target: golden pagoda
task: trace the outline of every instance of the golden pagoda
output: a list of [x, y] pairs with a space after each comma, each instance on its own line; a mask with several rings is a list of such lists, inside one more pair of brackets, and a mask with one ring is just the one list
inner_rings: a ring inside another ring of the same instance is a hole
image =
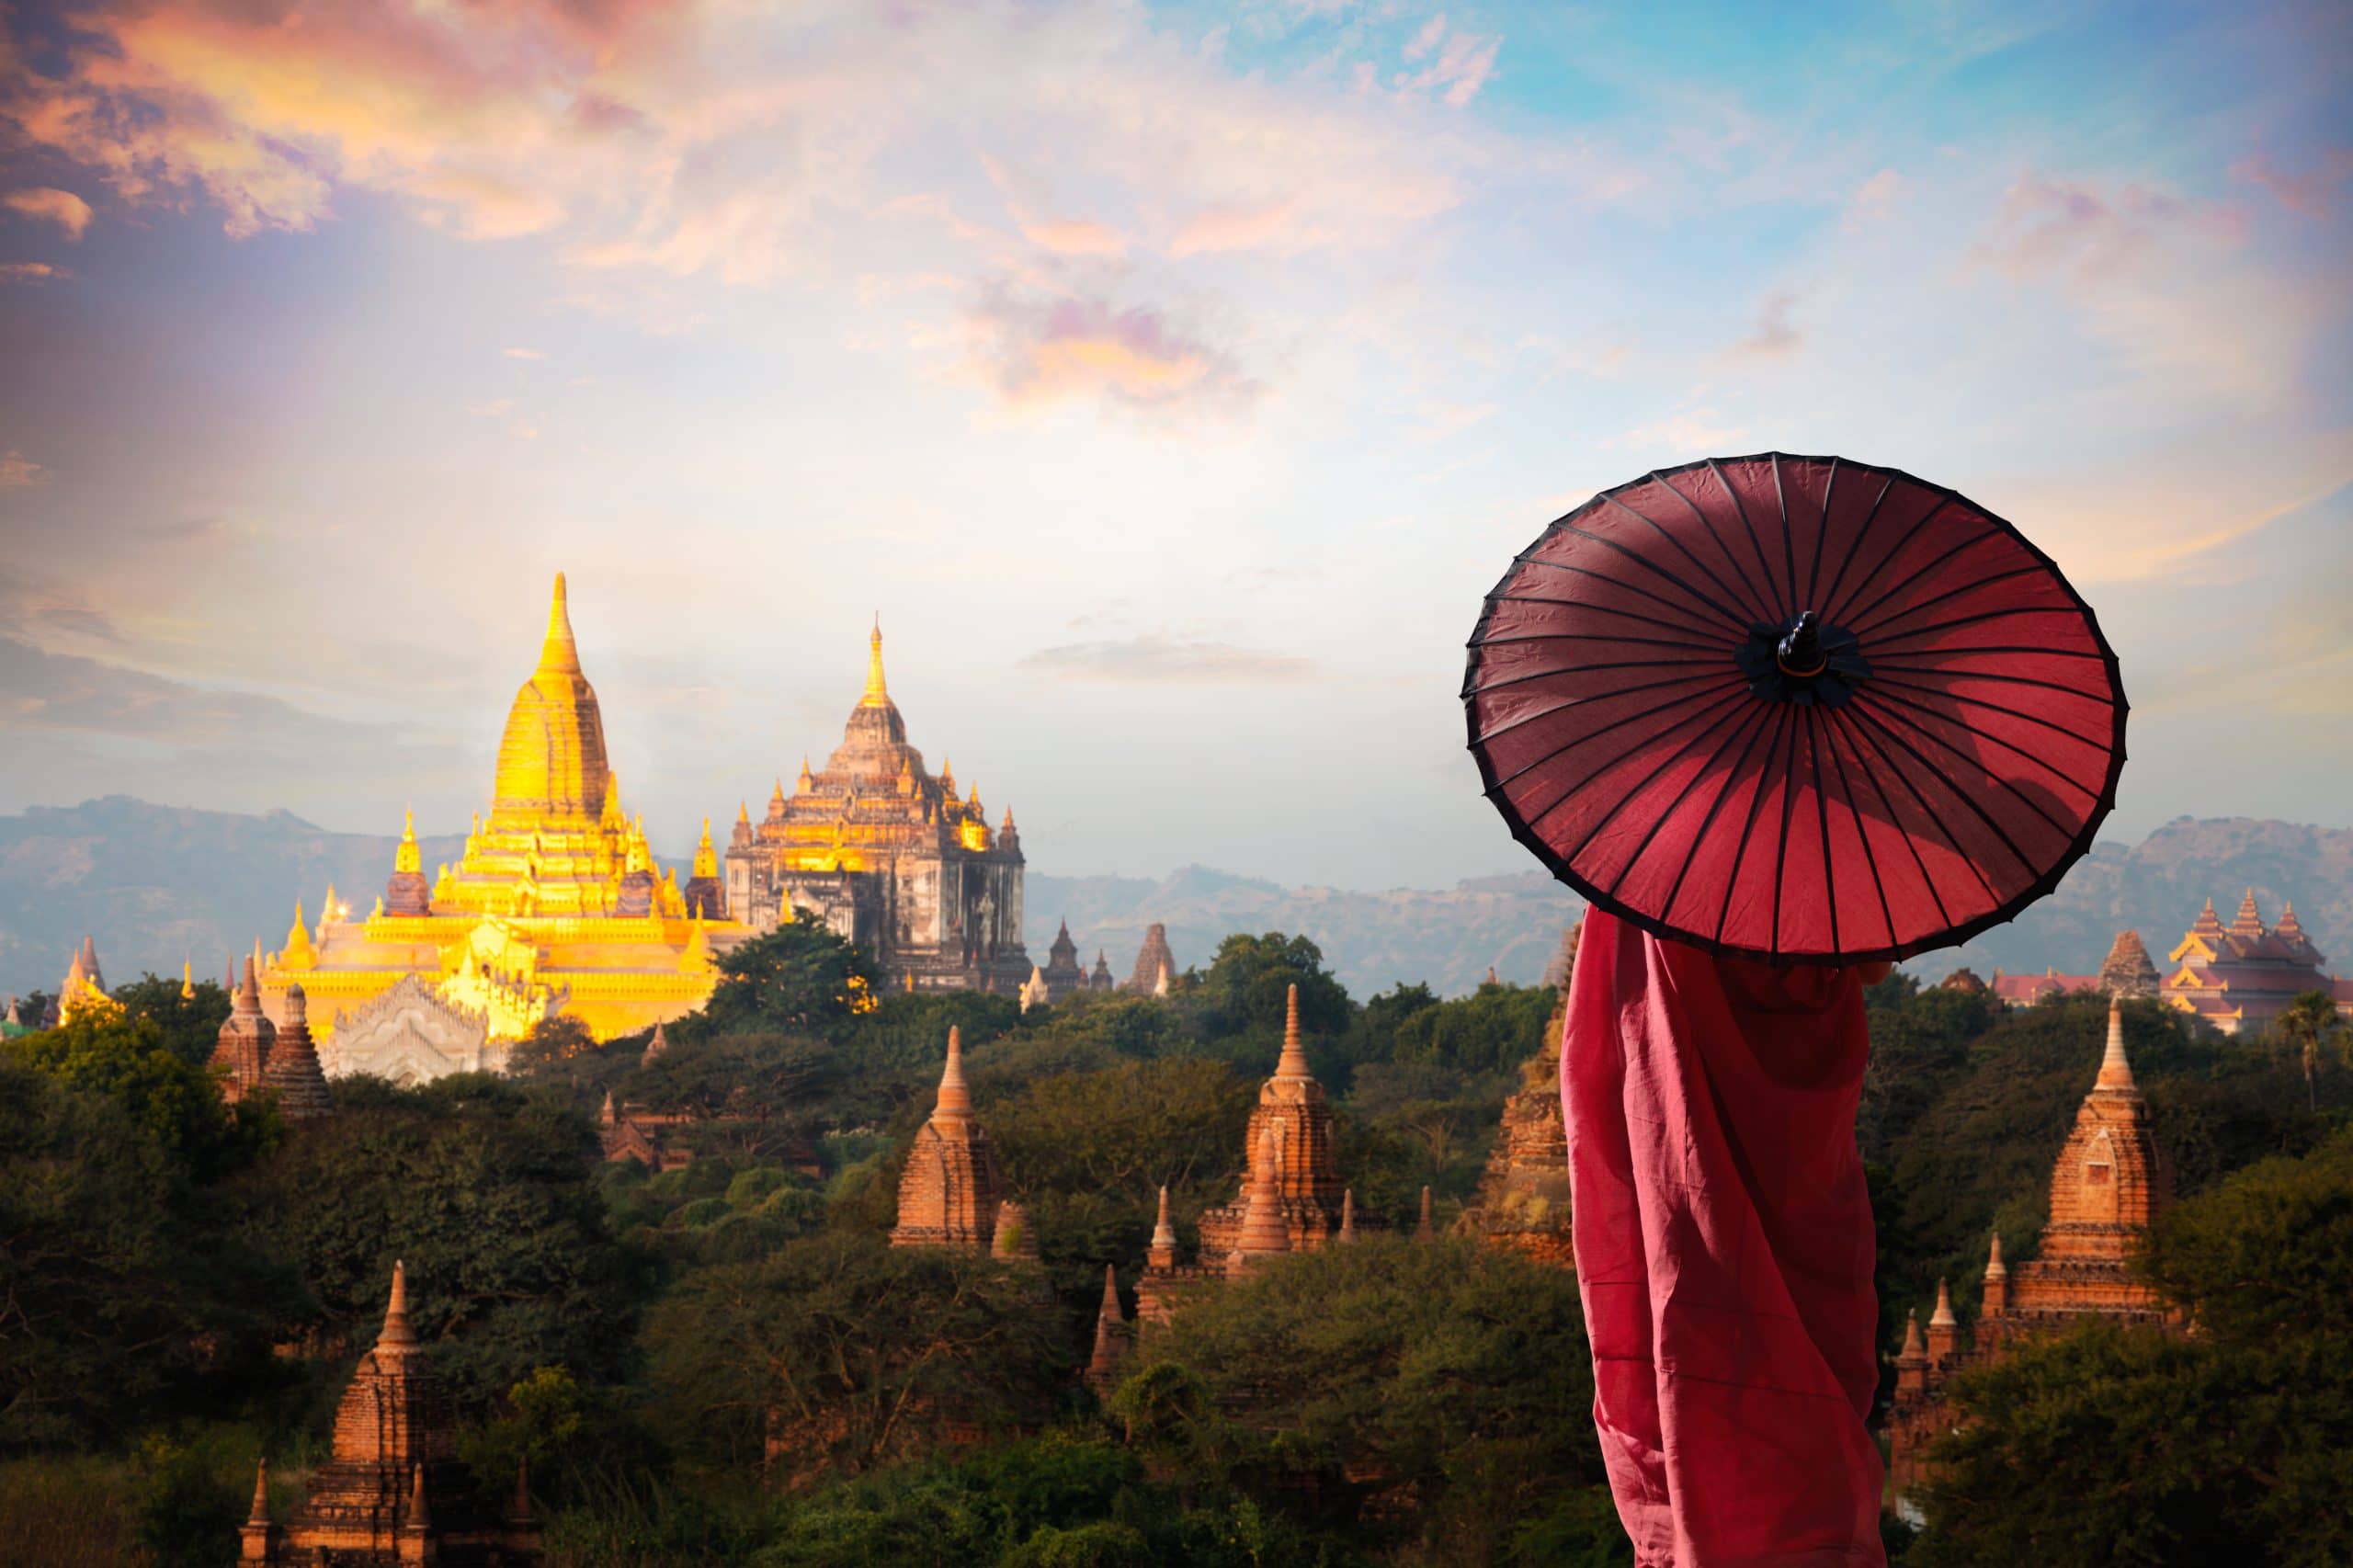
[[304, 989], [313, 1035], [329, 1040], [338, 1017], [414, 973], [450, 1004], [485, 1017], [492, 1040], [516, 1039], [555, 1012], [576, 1015], [599, 1040], [633, 1032], [698, 1010], [716, 984], [715, 958], [745, 935], [717, 902], [701, 898], [692, 911], [671, 873], [657, 869], [641, 822], [626, 815], [608, 757], [597, 698], [581, 668], [562, 574], [557, 574], [539, 664], [516, 694], [500, 743], [489, 820], [476, 817], [459, 861], [426, 877], [411, 814], [383, 897], [367, 918], [356, 922], [331, 893], [313, 932], [299, 905], [282, 949], [269, 960], [261, 985], [273, 1015], [282, 1015], [290, 986]]

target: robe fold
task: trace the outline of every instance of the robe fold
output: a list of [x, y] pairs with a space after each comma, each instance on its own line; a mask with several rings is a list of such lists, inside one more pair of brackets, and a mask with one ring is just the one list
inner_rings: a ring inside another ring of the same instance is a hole
[[1877, 1386], [1874, 1227], [1853, 1128], [1868, 1050], [1860, 978], [1853, 968], [1774, 968], [1654, 937], [1597, 908], [1586, 915], [1566, 1008], [1562, 1081], [1573, 1187], [1573, 1243], [1597, 1376], [1595, 1416], [1615, 1502], [1643, 1568], [1884, 1565], [1879, 1526], [1883, 1467], [1865, 1423]]

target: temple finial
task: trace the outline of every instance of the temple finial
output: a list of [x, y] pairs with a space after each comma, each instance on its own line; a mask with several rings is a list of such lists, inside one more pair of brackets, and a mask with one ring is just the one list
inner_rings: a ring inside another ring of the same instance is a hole
[[1421, 1187], [1419, 1217], [1415, 1237], [1417, 1242], [1427, 1242], [1434, 1238], [1432, 1189], [1427, 1184]]
[[1344, 1243], [1354, 1243], [1358, 1238], [1355, 1206], [1352, 1187], [1344, 1190], [1344, 1201], [1341, 1220], [1336, 1240]]
[[1905, 1338], [1898, 1358], [1899, 1361], [1924, 1362], [1927, 1358], [1915, 1309], [1912, 1309], [1907, 1312]]
[[880, 628], [878, 611], [870, 641], [870, 663], [865, 691], [861, 699], [861, 706], [881, 707], [888, 705], [890, 700], [886, 687], [882, 659], [882, 634]]
[[1299, 987], [1292, 983], [1287, 992], [1285, 1036], [1275, 1075], [1279, 1078], [1305, 1078], [1313, 1075], [1303, 1051], [1299, 1011]]
[[1156, 1249], [1165, 1248], [1173, 1250], [1177, 1243], [1172, 1221], [1168, 1187], [1164, 1184], [1159, 1187], [1157, 1217], [1150, 1245]]
[[1948, 1281], [1939, 1278], [1937, 1299], [1929, 1324], [1930, 1328], [1945, 1328], [1957, 1326], [1957, 1320], [1950, 1301]]
[[267, 1464], [266, 1455], [258, 1463], [256, 1487], [251, 1508], [246, 1523], [250, 1526], [267, 1528], [272, 1522], [269, 1509], [267, 1491]]
[[2134, 1090], [2136, 1086], [2124, 1045], [2120, 1001], [2111, 998], [2107, 1038], [2103, 1057], [2096, 1081], [2096, 1088]]
[[1995, 1231], [1991, 1236], [1988, 1262], [1984, 1278], [1990, 1280], [2006, 1278], [2007, 1271], [2002, 1256], [1999, 1233]]
[[192, 972], [192, 957], [184, 960], [183, 983], [180, 994], [183, 1000], [194, 999], [195, 994]]
[[581, 671], [569, 615], [565, 575], [560, 572], [555, 574], [547, 631], [539, 665], [540, 672], [577, 674]]
[[403, 1350], [414, 1347], [417, 1342], [408, 1321], [404, 1266], [403, 1262], [395, 1260], [386, 1314], [376, 1347], [379, 1352], [388, 1349]]
[[936, 1106], [935, 1118], [944, 1117], [960, 1119], [969, 1116], [972, 1105], [962, 1068], [960, 1028], [951, 1025], [948, 1043], [947, 1057]]

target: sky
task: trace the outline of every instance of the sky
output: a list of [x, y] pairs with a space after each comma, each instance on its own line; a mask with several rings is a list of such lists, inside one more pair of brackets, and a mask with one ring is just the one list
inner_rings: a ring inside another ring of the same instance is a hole
[[2337, 5], [1440, 6], [1341, 0], [1201, 5], [550, 0], [148, 0], [0, 14], [0, 811], [114, 793], [372, 831], [456, 829], [486, 802], [501, 718], [534, 659], [559, 569], [627, 802], [668, 854], [837, 743], [877, 614], [912, 740], [1017, 816], [1038, 869], [1155, 875], [1193, 861], [1294, 882], [1379, 889], [1533, 869], [1479, 794], [1458, 701], [1464, 638], [1512, 555], [1592, 492], [1692, 458], [1777, 449], [1903, 467], [2005, 515], [2057, 559], [2117, 644], [2134, 710], [2114, 838], [2189, 812], [2353, 824], [2353, 12]]

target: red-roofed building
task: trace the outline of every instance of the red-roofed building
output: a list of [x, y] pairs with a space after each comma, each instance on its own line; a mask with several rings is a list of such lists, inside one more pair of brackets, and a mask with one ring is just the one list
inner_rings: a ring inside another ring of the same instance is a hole
[[2171, 951], [2161, 994], [2171, 1005], [2200, 1017], [2228, 1035], [2263, 1028], [2299, 994], [2317, 990], [2334, 995], [2341, 1013], [2353, 1013], [2353, 987], [2328, 975], [2322, 967], [2325, 960], [2304, 934], [2290, 904], [2284, 908], [2278, 926], [2266, 926], [2249, 888], [2232, 923], [2222, 924], [2210, 898], [2180, 944]]
[[1998, 1001], [2012, 1006], [2029, 1006], [2053, 994], [2093, 992], [2101, 989], [2098, 974], [2062, 974], [2054, 969], [2040, 974], [2010, 974], [1997, 968], [1988, 988]]

